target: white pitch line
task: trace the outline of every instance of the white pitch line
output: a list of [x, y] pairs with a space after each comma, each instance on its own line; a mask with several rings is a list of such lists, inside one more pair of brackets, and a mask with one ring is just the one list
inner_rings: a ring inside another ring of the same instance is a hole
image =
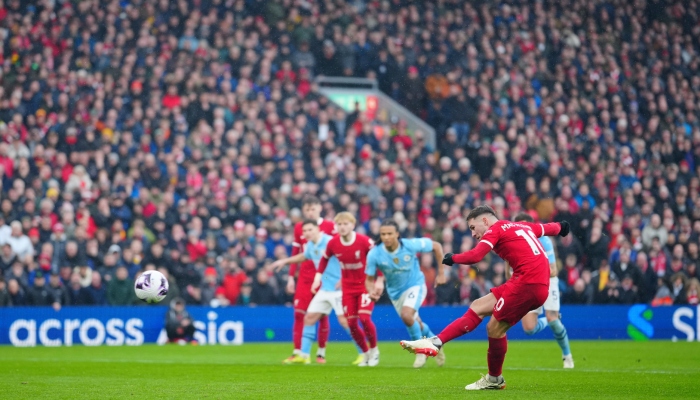
[[[278, 364], [254, 363], [238, 363], [227, 361], [214, 361], [200, 362], [184, 360], [183, 361], [167, 360], [154, 360], [140, 359], [136, 360], [128, 359], [76, 359], [54, 358], [0, 358], [0, 360], [5, 361], [44, 362], [84, 362], [107, 363], [126, 363], [149, 364], [193, 364], [234, 365], [276, 366]], [[611, 373], [664, 374], [687, 374], [700, 373], [700, 369], [664, 370], [648, 370], [614, 369], [580, 368], [574, 368], [571, 372], [602, 373]], [[511, 367], [505, 366], [503, 370], [526, 371], [557, 372], [570, 373], [562, 368], [534, 367]], [[469, 370], [485, 370], [487, 366], [456, 366], [452, 365], [444, 369]], [[334, 367], [356, 367], [348, 365], [331, 365]], [[389, 368], [409, 369], [409, 366], [404, 367], [394, 366]], [[379, 366], [386, 368], [386, 366]]]

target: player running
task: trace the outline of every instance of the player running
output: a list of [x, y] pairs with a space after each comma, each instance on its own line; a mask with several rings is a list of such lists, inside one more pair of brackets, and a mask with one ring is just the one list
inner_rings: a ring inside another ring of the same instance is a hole
[[[356, 221], [355, 217], [348, 212], [340, 212], [334, 219], [339, 232], [328, 243], [319, 264], [312, 287], [314, 292], [320, 287], [322, 276], [328, 265], [330, 258], [334, 256], [339, 260], [341, 268], [342, 304], [349, 325], [351, 336], [363, 352], [363, 360], [357, 365], [363, 367], [368, 366], [372, 367], [379, 364], [379, 351], [377, 347], [376, 328], [370, 317], [374, 306], [365, 288], [365, 268], [367, 255], [373, 245], [373, 241], [367, 236], [354, 232]], [[363, 330], [358, 326], [360, 321], [362, 322]]]
[[[292, 335], [294, 348], [292, 355], [282, 362], [286, 363], [293, 363], [295, 359], [300, 353], [305, 314], [314, 294], [310, 291], [316, 271], [316, 267], [310, 259], [298, 264], [294, 263], [290, 265], [287, 292], [294, 292], [294, 318]], [[336, 233], [334, 222], [320, 218], [322, 207], [321, 200], [313, 196], [306, 196], [302, 202], [302, 212], [305, 218], [316, 220], [321, 232], [332, 236]], [[319, 325], [317, 362], [324, 363], [325, 349], [330, 332], [328, 316], [324, 314], [319, 321]], [[304, 252], [306, 241], [302, 234], [302, 228], [303, 222], [298, 222], [294, 228], [294, 240], [292, 250], [292, 257]], [[295, 277], [298, 267], [298, 278], [295, 286]]]
[[[505, 389], [506, 384], [502, 374], [502, 368], [507, 350], [507, 341], [506, 332], [529, 312], [543, 305], [548, 295], [549, 281], [549, 265], [545, 252], [537, 238], [542, 236], [567, 235], [570, 229], [568, 222], [540, 224], [525, 222], [513, 222], [498, 219], [493, 209], [485, 204], [472, 209], [467, 217], [467, 222], [472, 234], [479, 241], [473, 250], [459, 254], [448, 253], [444, 256], [443, 264], [451, 266], [455, 263], [464, 264], [474, 264], [480, 261], [491, 249], [513, 267], [513, 277], [502, 285], [492, 288], [490, 293], [474, 301], [464, 315], [451, 323], [437, 336], [413, 341], [401, 341], [402, 347], [410, 352], [436, 356], [443, 345], [452, 340], [474, 330], [486, 316], [492, 316], [486, 327], [489, 343], [487, 356], [488, 364], [488, 374], [477, 381], [466, 386], [465, 390]], [[444, 283], [445, 277], [440, 274], [438, 283]]]
[[[315, 324], [324, 316], [328, 316], [334, 309], [340, 325], [344, 327], [348, 333], [350, 333], [341, 303], [342, 293], [339, 289], [340, 281], [340, 265], [337, 258], [333, 257], [328, 261], [328, 266], [323, 274], [321, 288], [316, 294], [309, 305], [304, 320], [304, 327], [302, 337], [300, 354], [294, 357], [291, 363], [310, 364], [310, 350], [316, 333]], [[308, 219], [302, 222], [303, 236], [306, 241], [304, 252], [291, 257], [280, 259], [271, 264], [276, 271], [285, 265], [295, 263], [302, 263], [307, 260], [311, 260], [317, 266], [328, 243], [332, 237], [320, 231], [318, 220]], [[318, 363], [325, 363], [325, 348], [323, 355], [316, 358]]]
[[[559, 281], [557, 275], [558, 271], [554, 249], [552, 241], [548, 236], [538, 238], [542, 246], [548, 259], [550, 271], [549, 292], [547, 299], [542, 307], [529, 312], [521, 321], [524, 332], [528, 335], [534, 335], [542, 331], [548, 324], [551, 329], [557, 342], [562, 350], [563, 368], [574, 368], [574, 362], [571, 354], [567, 332], [560, 319], [560, 310]], [[534, 220], [529, 214], [521, 213], [514, 218], [515, 222], [525, 221], [530, 222], [534, 222]], [[511, 273], [510, 268], [506, 268], [506, 275], [508, 279]], [[545, 312], [545, 317], [538, 318], [543, 308]]]
[[[394, 220], [388, 219], [382, 222], [379, 232], [381, 243], [372, 248], [367, 256], [366, 277], [366, 287], [371, 297], [374, 301], [378, 300], [384, 289], [384, 284], [397, 313], [405, 324], [412, 340], [420, 340], [421, 336], [430, 337], [434, 336], [428, 325], [420, 319], [418, 311], [427, 294], [425, 277], [420, 268], [416, 254], [434, 252], [437, 261], [443, 259], [443, 250], [441, 244], [426, 238], [401, 239], [399, 232], [398, 225]], [[413, 367], [420, 368], [426, 363], [427, 356], [417, 352]], [[439, 366], [444, 365], [445, 357], [441, 348], [435, 360]], [[385, 277], [374, 280], [378, 269]], [[444, 272], [441, 264], [439, 274]]]

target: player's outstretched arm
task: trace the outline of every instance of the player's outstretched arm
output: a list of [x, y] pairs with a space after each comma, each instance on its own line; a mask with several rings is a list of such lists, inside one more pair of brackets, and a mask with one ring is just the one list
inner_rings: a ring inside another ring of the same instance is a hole
[[531, 228], [537, 237], [548, 236], [567, 236], [570, 231], [570, 225], [567, 221], [547, 223], [543, 224], [524, 221], [520, 221], [519, 223], [527, 225]]
[[457, 254], [447, 253], [443, 259], [443, 264], [450, 266], [454, 264], [462, 264], [469, 265], [474, 264], [482, 260], [486, 254], [491, 251], [492, 247], [488, 244], [481, 240], [476, 246], [476, 247], [469, 251], [463, 253]]
[[291, 264], [297, 264], [307, 260], [303, 253], [298, 254], [290, 257], [284, 258], [277, 260], [271, 264], [272, 267], [276, 272], [286, 265]]
[[[292, 246], [292, 252], [291, 256], [293, 257], [299, 254], [304, 254], [301, 250], [301, 245], [296, 241], [296, 237], [295, 236], [295, 241]], [[289, 277], [294, 278], [298, 269], [298, 263], [291, 263], [289, 270]]]

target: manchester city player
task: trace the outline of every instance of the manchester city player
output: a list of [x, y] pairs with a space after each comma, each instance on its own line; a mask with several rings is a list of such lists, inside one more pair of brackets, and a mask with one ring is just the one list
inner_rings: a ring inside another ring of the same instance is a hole
[[[420, 339], [421, 336], [432, 337], [433, 335], [428, 325], [420, 319], [418, 311], [427, 294], [425, 277], [420, 269], [417, 253], [434, 253], [436, 260], [443, 260], [443, 249], [441, 244], [426, 238], [414, 238], [410, 239], [400, 238], [398, 226], [395, 221], [389, 219], [382, 222], [380, 229], [380, 244], [376, 245], [369, 253], [367, 257], [366, 274], [366, 285], [371, 298], [376, 301], [382, 294], [385, 286], [389, 297], [393, 304], [398, 314], [407, 327], [410, 337], [414, 340]], [[423, 354], [416, 354], [414, 368], [420, 368], [425, 364], [427, 356]], [[436, 358], [437, 365], [442, 366], [445, 361], [444, 353], [441, 349]], [[438, 284], [445, 282], [444, 267], [441, 263], [438, 278]], [[381, 271], [384, 276], [376, 278], [377, 270]]]

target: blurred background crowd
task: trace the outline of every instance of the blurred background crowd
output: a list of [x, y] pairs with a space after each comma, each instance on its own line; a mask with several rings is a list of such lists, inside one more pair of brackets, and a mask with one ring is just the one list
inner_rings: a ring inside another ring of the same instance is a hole
[[[442, 243], [446, 251], [463, 252], [475, 245], [463, 217], [472, 206], [489, 203], [506, 220], [522, 210], [542, 221], [570, 220], [574, 234], [556, 241], [564, 304], [697, 304], [700, 226], [700, 6], [697, 0], [426, 1], [390, 0], [0, 0], [0, 306], [43, 305], [134, 304], [133, 279], [145, 269], [158, 269], [169, 277], [172, 297], [180, 295], [190, 304], [255, 305], [290, 303], [283, 276], [271, 272], [269, 261], [290, 253], [293, 225], [301, 219], [299, 207], [305, 193], [322, 198], [326, 219], [345, 209], [358, 216], [358, 230], [376, 236], [381, 218], [394, 217], [405, 236], [426, 236]], [[361, 112], [342, 110], [316, 91], [314, 79], [319, 76], [374, 77], [382, 91], [436, 129], [437, 145], [429, 148], [423, 132], [408, 130], [401, 119], [376, 120]], [[455, 266], [449, 283], [429, 292], [427, 304], [468, 304], [504, 280], [504, 263], [493, 254], [473, 268]], [[430, 282], [434, 279], [436, 262], [427, 254], [420, 265]], [[377, 124], [389, 135], [375, 136]]]

